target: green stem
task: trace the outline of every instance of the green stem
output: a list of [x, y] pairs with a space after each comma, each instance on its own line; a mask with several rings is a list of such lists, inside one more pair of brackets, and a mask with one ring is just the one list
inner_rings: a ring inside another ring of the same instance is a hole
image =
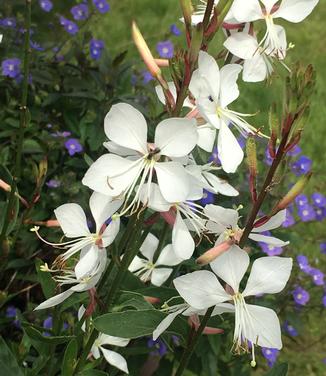
[[31, 0], [26, 0], [26, 14], [25, 21], [26, 25], [25, 30], [24, 55], [24, 77], [22, 87], [22, 93], [20, 109], [20, 124], [17, 143], [15, 165], [11, 185], [11, 190], [8, 202], [4, 216], [5, 219], [0, 236], [0, 246], [5, 238], [10, 221], [10, 217], [15, 203], [15, 195], [17, 187], [17, 182], [19, 181], [21, 174], [21, 166], [23, 145], [25, 129], [27, 128], [29, 121], [29, 112], [27, 107], [28, 89], [29, 70], [30, 62], [30, 42], [31, 20]]
[[205, 328], [211, 316], [214, 309], [214, 305], [213, 307], [208, 308], [203, 318], [199, 327], [195, 332], [190, 338], [188, 345], [185, 349], [180, 361], [179, 366], [175, 374], [175, 376], [181, 376], [185, 370], [191, 357], [193, 352], [195, 349], [197, 342]]

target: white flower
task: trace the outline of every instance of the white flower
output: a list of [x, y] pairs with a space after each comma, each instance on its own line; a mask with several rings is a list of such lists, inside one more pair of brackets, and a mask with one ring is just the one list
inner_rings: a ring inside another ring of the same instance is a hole
[[274, 58], [281, 60], [285, 58], [286, 54], [287, 44], [285, 31], [283, 27], [275, 24], [275, 31], [278, 37], [279, 43], [280, 43], [279, 48], [282, 53], [280, 54], [270, 48], [266, 41], [264, 42], [264, 46], [260, 46], [255, 36], [250, 35], [246, 32], [238, 32], [234, 33], [224, 42], [224, 46], [234, 55], [244, 60], [243, 69], [243, 80], [249, 82], [256, 82], [263, 81], [271, 75], [273, 71], [272, 63]]
[[[139, 193], [144, 184], [148, 181], [148, 196], [151, 189], [151, 185], [155, 171], [160, 190], [165, 199], [170, 202], [183, 200], [187, 197], [189, 190], [189, 176], [181, 163], [170, 159], [184, 157], [188, 155], [195, 146], [198, 138], [195, 121], [187, 119], [175, 118], [164, 120], [158, 124], [155, 130], [154, 144], [147, 144], [147, 127], [146, 120], [140, 112], [128, 104], [122, 103], [113, 106], [105, 119], [105, 133], [112, 142], [106, 145], [112, 151], [117, 154], [110, 153], [102, 156], [90, 167], [83, 179], [83, 184], [98, 192], [112, 196], [124, 195], [125, 203], [121, 215], [130, 210], [137, 209], [140, 203]], [[136, 185], [137, 189], [132, 199]]]
[[[175, 279], [174, 284], [181, 297], [190, 305], [195, 308], [204, 310], [224, 302], [233, 301], [235, 313], [234, 348], [236, 352], [247, 349], [249, 340], [254, 350], [254, 345], [271, 348], [282, 349], [280, 324], [276, 314], [272, 309], [245, 303], [245, 297], [268, 293], [277, 293], [283, 290], [289, 278], [292, 266], [292, 259], [279, 257], [263, 257], [255, 260], [252, 266], [251, 273], [248, 279], [246, 287], [243, 292], [239, 292], [239, 285], [249, 265], [249, 258], [248, 253], [234, 245], [230, 250], [222, 255], [210, 264], [213, 272], [203, 270], [190, 273]], [[226, 282], [233, 290], [230, 294], [223, 288], [216, 276]]]
[[257, 130], [240, 117], [243, 116], [249, 116], [228, 109], [228, 105], [238, 98], [239, 92], [236, 81], [242, 68], [239, 64], [229, 64], [221, 68], [220, 70], [214, 58], [205, 52], [200, 51], [198, 62], [198, 70], [195, 71], [192, 77], [189, 88], [196, 99], [196, 104], [200, 113], [214, 128], [219, 130], [217, 144], [219, 156], [222, 164], [222, 168], [227, 172], [235, 172], [238, 166], [242, 161], [244, 154], [236, 138], [228, 127], [229, 123], [233, 124], [243, 135], [252, 134], [256, 134]]
[[[46, 243], [55, 247], [67, 249], [67, 251], [58, 257], [58, 261], [65, 261], [78, 252], [82, 250], [82, 256], [76, 266], [75, 269], [78, 279], [93, 269], [97, 262], [98, 247], [94, 246], [106, 247], [112, 244], [119, 231], [120, 222], [119, 218], [115, 218], [114, 214], [122, 204], [122, 200], [112, 200], [112, 197], [95, 192], [91, 196], [89, 202], [90, 209], [96, 225], [96, 229], [95, 234], [91, 232], [88, 227], [86, 215], [80, 205], [73, 203], [63, 204], [54, 211], [57, 219], [64, 233], [65, 237], [75, 239], [70, 241], [61, 243], [49, 243], [38, 235], [38, 228], [32, 230]], [[108, 218], [112, 218], [111, 223], [103, 230], [103, 226]]]
[[232, 12], [235, 18], [239, 22], [250, 22], [261, 19], [265, 19], [267, 30], [260, 44], [264, 43], [276, 54], [282, 56], [284, 49], [284, 45], [277, 28], [274, 26], [274, 18], [282, 18], [288, 21], [296, 23], [300, 22], [309, 15], [317, 4], [319, 0], [282, 0], [278, 7], [276, 4], [279, 0], [234, 0], [232, 7]]
[[91, 253], [95, 257], [96, 253], [96, 261], [92, 270], [88, 268], [88, 272], [79, 275], [79, 270], [54, 270], [48, 269], [47, 265], [41, 269], [52, 273], [60, 272], [63, 274], [54, 278], [61, 286], [66, 285], [74, 285], [65, 291], [48, 299], [34, 309], [37, 310], [49, 308], [57, 305], [61, 303], [73, 294], [73, 293], [86, 291], [96, 286], [101, 277], [106, 266], [107, 258], [106, 250], [93, 245], [82, 250], [80, 257], [82, 259], [85, 255], [82, 253]]
[[[238, 210], [224, 208], [220, 206], [210, 204], [205, 206], [204, 212], [210, 219], [206, 225], [207, 228], [219, 236], [217, 243], [218, 244], [231, 239], [234, 239], [237, 243], [241, 238], [243, 230], [238, 226], [239, 214]], [[275, 246], [280, 247], [288, 245], [290, 242], [285, 242], [275, 237], [258, 234], [260, 233], [274, 229], [280, 226], [285, 221], [286, 215], [286, 210], [284, 209], [273, 216], [264, 224], [258, 227], [254, 227], [249, 235], [249, 238], [255, 241], [263, 242]]]
[[102, 346], [109, 345], [114, 346], [123, 347], [127, 346], [130, 340], [128, 339], [106, 335], [101, 333], [94, 343], [91, 349], [92, 354], [95, 359], [99, 359], [102, 353], [107, 362], [111, 365], [117, 368], [125, 373], [129, 374], [127, 363], [124, 357], [115, 351], [109, 350]]
[[146, 259], [146, 260], [137, 256], [133, 260], [129, 267], [129, 270], [139, 276], [142, 281], [146, 282], [150, 280], [154, 286], [161, 286], [169, 277], [174, 269], [160, 266], [174, 266], [182, 262], [184, 260], [175, 254], [172, 244], [166, 245], [161, 251], [156, 261], [154, 261], [154, 255], [159, 244], [159, 240], [153, 234], [149, 233], [140, 248], [140, 252]]

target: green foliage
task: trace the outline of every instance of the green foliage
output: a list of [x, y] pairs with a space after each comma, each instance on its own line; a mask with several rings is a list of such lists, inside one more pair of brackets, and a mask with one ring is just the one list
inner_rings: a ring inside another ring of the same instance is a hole
[[24, 375], [22, 371], [18, 365], [15, 357], [8, 347], [6, 343], [3, 339], [4, 338], [0, 337], [0, 365], [1, 371], [4, 375], [13, 376], [22, 376]]

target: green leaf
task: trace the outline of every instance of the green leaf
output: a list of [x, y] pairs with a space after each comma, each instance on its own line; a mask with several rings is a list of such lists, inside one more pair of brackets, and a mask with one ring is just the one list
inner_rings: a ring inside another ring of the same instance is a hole
[[44, 153], [44, 151], [40, 144], [36, 141], [32, 139], [25, 139], [23, 143], [23, 153], [28, 154], [40, 153]]
[[122, 292], [117, 303], [117, 306], [115, 306], [115, 311], [122, 310], [122, 309], [127, 307], [131, 308], [135, 308], [137, 310], [143, 310], [154, 309], [154, 307], [144, 299], [144, 296], [138, 293], [127, 291], [129, 292]]
[[286, 363], [282, 363], [280, 364], [276, 364], [270, 371], [265, 374], [265, 376], [286, 376], [288, 373], [288, 364]]
[[22, 324], [27, 335], [32, 339], [36, 341], [51, 345], [56, 345], [65, 343], [75, 338], [74, 336], [43, 336], [38, 330], [31, 326], [26, 323], [22, 323]]
[[77, 342], [76, 339], [72, 339], [67, 346], [66, 351], [65, 351], [62, 365], [61, 370], [61, 375], [64, 376], [72, 376], [73, 374], [76, 363], [78, 348]]
[[[167, 315], [160, 311], [152, 309], [148, 309], [144, 310], [132, 310], [105, 314], [95, 319], [94, 324], [99, 331], [109, 335], [125, 338], [136, 338], [152, 334], [154, 330]], [[178, 316], [167, 330], [168, 332], [180, 335], [184, 338], [187, 336], [188, 330], [188, 324]]]
[[81, 372], [83, 373], [78, 373], [78, 376], [108, 376], [108, 374], [102, 371], [96, 370], [92, 370], [92, 369], [90, 370], [85, 370]]
[[38, 279], [41, 285], [44, 296], [48, 299], [51, 297], [55, 295], [56, 284], [54, 280], [52, 279], [51, 274], [52, 273], [42, 271], [40, 270], [40, 266], [44, 264], [43, 263], [40, 259], [36, 259], [35, 262], [36, 271], [38, 276]]
[[0, 363], [1, 373], [2, 375], [11, 376], [24, 376], [24, 375], [21, 369], [18, 364], [16, 359], [8, 347], [6, 343], [3, 339], [4, 338], [0, 337]]

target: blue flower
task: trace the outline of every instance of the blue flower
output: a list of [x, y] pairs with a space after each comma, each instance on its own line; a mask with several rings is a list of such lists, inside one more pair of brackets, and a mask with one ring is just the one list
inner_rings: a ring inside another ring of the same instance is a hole
[[203, 196], [200, 201], [200, 202], [202, 206], [206, 206], [206, 205], [214, 203], [215, 200], [214, 193], [211, 192], [205, 189], [203, 191]]
[[305, 205], [309, 204], [308, 198], [307, 196], [303, 194], [299, 194], [295, 199], [295, 201], [300, 211], [300, 207], [307, 206]]
[[316, 192], [312, 194], [311, 197], [314, 204], [315, 205], [320, 208], [325, 208], [326, 206], [326, 198], [323, 194]]
[[49, 0], [39, 0], [39, 5], [43, 11], [48, 12], [50, 12], [52, 10], [53, 6], [52, 2]]
[[109, 11], [110, 10], [110, 6], [107, 2], [106, 0], [93, 0], [93, 3], [99, 12], [103, 14]]
[[152, 348], [153, 348], [153, 351], [149, 354], [162, 357], [163, 356], [167, 353], [167, 347], [164, 342], [160, 339], [154, 340], [151, 338], [150, 338], [147, 343], [147, 347]]
[[298, 160], [291, 165], [291, 169], [297, 177], [298, 176], [305, 174], [311, 170], [312, 164], [312, 160], [310, 159], [306, 156], [300, 156]]
[[172, 24], [170, 27], [170, 31], [173, 35], [178, 36], [180, 36], [182, 33], [180, 29], [178, 28], [176, 24]]
[[286, 210], [286, 216], [285, 220], [282, 225], [282, 227], [286, 228], [289, 227], [293, 226], [295, 224], [295, 220], [290, 210], [289, 209], [288, 207]]
[[283, 327], [284, 329], [289, 335], [294, 336], [298, 336], [298, 333], [296, 329], [287, 321], [286, 320]]
[[88, 6], [85, 4], [79, 4], [77, 5], [72, 7], [70, 11], [72, 15], [75, 20], [85, 20], [87, 19], [89, 15]]
[[287, 153], [288, 155], [294, 157], [292, 156], [296, 156], [298, 155], [302, 152], [301, 148], [297, 145]]
[[154, 80], [154, 78], [151, 74], [150, 72], [145, 70], [145, 71], [142, 72], [143, 80], [143, 84], [146, 84], [153, 80]]
[[75, 35], [79, 30], [77, 24], [72, 21], [69, 20], [62, 16], [60, 16], [60, 23], [65, 29], [69, 34]]
[[90, 46], [89, 44], [91, 58], [97, 60], [101, 57], [102, 51], [104, 47], [104, 41], [100, 40], [92, 39], [90, 42]]
[[7, 59], [2, 62], [2, 74], [5, 76], [12, 78], [17, 78], [20, 76], [21, 72], [20, 68], [21, 62], [21, 60], [17, 58], [13, 58], [11, 59]]
[[306, 273], [309, 273], [311, 269], [309, 262], [306, 256], [304, 255], [298, 255], [296, 259], [300, 269], [301, 270]]
[[302, 206], [301, 206], [298, 211], [298, 214], [302, 221], [305, 222], [316, 220], [316, 214], [313, 207], [311, 205], [307, 204]]
[[61, 183], [59, 180], [53, 179], [51, 179], [47, 182], [46, 183], [47, 187], [52, 188], [56, 188], [60, 187]]
[[15, 28], [16, 26], [16, 22], [15, 18], [5, 18], [1, 20], [0, 21], [0, 26], [4, 27], [5, 28]]
[[324, 273], [320, 270], [316, 268], [310, 268], [309, 273], [312, 277], [313, 283], [318, 286], [323, 286], [324, 284]]
[[83, 147], [82, 146], [77, 139], [73, 138], [71, 138], [66, 141], [64, 145], [68, 151], [69, 155], [72, 156], [77, 153], [79, 153], [83, 151]]
[[275, 363], [279, 354], [279, 350], [272, 348], [268, 348], [262, 347], [262, 353], [263, 355], [266, 359], [269, 367], [272, 367]]
[[172, 58], [174, 54], [174, 47], [172, 42], [168, 40], [166, 41], [162, 41], [157, 43], [156, 47], [157, 51], [162, 58]]
[[298, 286], [292, 293], [294, 300], [297, 304], [301, 305], [305, 305], [310, 299], [310, 297], [309, 292], [302, 288], [303, 287]]

